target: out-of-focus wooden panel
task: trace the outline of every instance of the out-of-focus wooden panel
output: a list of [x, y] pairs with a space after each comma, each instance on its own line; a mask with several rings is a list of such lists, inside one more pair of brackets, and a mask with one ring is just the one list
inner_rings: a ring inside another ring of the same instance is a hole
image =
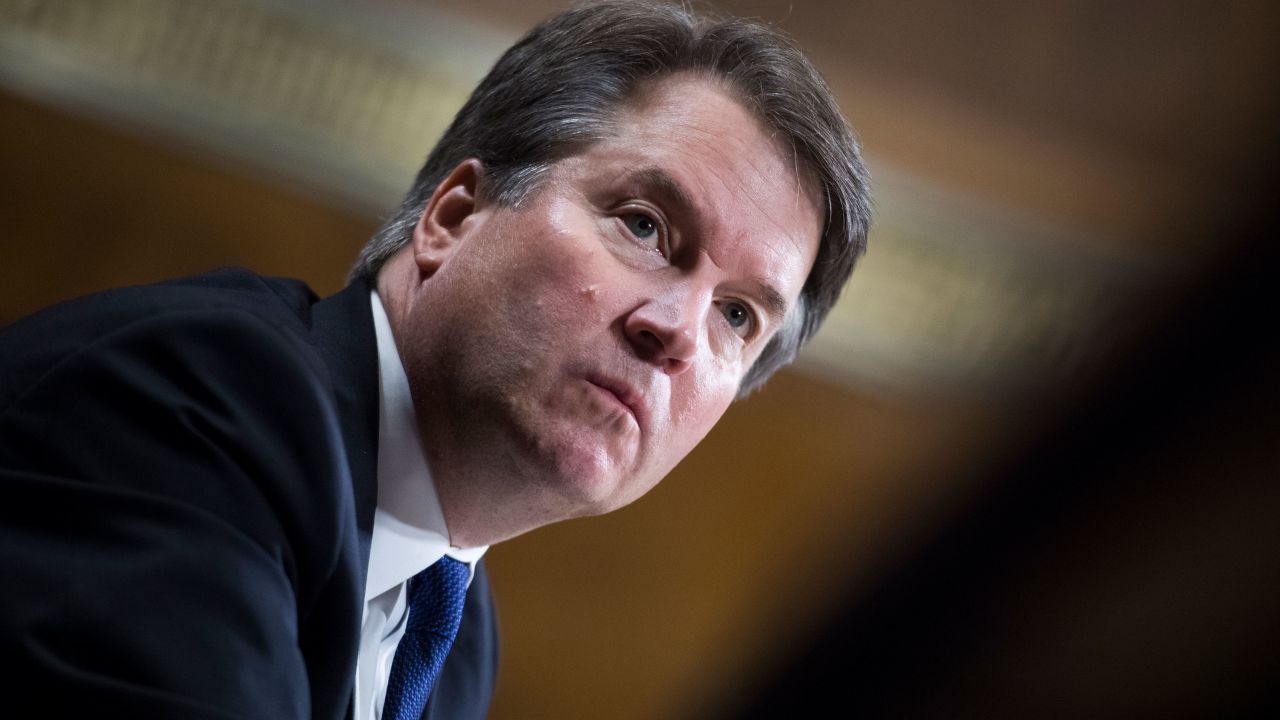
[[286, 189], [234, 166], [206, 157], [196, 157], [152, 140], [113, 130], [0, 92], [0, 271], [0, 322], [8, 322], [58, 300], [123, 284], [153, 281], [229, 265], [246, 265], [259, 272], [303, 278], [322, 294], [337, 291], [355, 254], [376, 226], [376, 220], [329, 204], [324, 198]]

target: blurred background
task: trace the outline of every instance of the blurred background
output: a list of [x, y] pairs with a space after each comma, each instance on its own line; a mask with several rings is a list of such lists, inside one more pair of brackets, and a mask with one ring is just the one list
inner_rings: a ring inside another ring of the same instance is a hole
[[[799, 362], [730, 414], [655, 492], [618, 514], [548, 527], [489, 551], [505, 644], [493, 718], [985, 717], [1251, 717], [1280, 707], [1280, 483], [1275, 285], [1275, 129], [1280, 118], [1280, 6], [1272, 2], [723, 1], [714, 7], [774, 23], [797, 38], [825, 74], [866, 147], [878, 208], [870, 249], [833, 317]], [[350, 260], [399, 197], [451, 115], [505, 46], [563, 2], [483, 0], [340, 2], [265, 0], [0, 0], [0, 324], [83, 292], [237, 265], [305, 279], [322, 295], [338, 290]]]

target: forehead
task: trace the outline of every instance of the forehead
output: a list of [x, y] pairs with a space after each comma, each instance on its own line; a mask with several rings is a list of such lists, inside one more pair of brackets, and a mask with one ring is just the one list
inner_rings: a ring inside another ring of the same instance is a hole
[[793, 302], [812, 264], [821, 230], [820, 196], [808, 173], [799, 167], [792, 150], [767, 133], [755, 116], [718, 83], [701, 77], [677, 76], [651, 85], [635, 96], [615, 114], [610, 135], [573, 159], [593, 189], [630, 185], [688, 206], [706, 252], [717, 265], [738, 261], [760, 266], [748, 269], [776, 276], [782, 292]]

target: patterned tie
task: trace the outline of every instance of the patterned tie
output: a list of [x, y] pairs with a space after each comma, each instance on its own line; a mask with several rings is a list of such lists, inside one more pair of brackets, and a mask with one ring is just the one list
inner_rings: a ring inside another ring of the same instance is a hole
[[410, 580], [408, 591], [408, 613], [406, 631], [397, 648], [390, 673], [382, 715], [383, 720], [420, 720], [430, 692], [459, 627], [469, 575], [469, 566], [446, 555]]

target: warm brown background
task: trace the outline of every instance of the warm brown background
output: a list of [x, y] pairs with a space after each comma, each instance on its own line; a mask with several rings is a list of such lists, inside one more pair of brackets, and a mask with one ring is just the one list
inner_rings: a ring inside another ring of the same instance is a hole
[[[1087, 377], [1014, 402], [841, 384], [789, 370], [758, 395], [734, 407], [703, 445], [653, 494], [616, 515], [553, 526], [496, 547], [489, 554], [503, 628], [503, 670], [493, 718], [695, 718], [722, 699], [749, 697], [796, 643], [842, 610], [841, 601], [886, 573], [982, 484], [985, 474], [1058, 420], [1064, 402], [1095, 387]], [[723, 2], [720, 7], [780, 23], [807, 47], [829, 77], [872, 156], [932, 183], [1057, 224], [1090, 227], [1095, 238], [1178, 259], [1191, 283], [1241, 238], [1217, 229], [1256, 196], [1275, 122], [1278, 12], [1268, 3], [951, 3], [939, 2]], [[333, 292], [377, 219], [227, 160], [5, 91], [0, 93], [0, 323], [75, 294], [234, 264], [306, 279], [321, 293]], [[1125, 608], [1137, 603], [1159, 610], [1166, 588], [1149, 575], [1179, 572], [1187, 536], [1211, 539], [1237, 524], [1234, 513], [1259, 502], [1257, 493], [1229, 493], [1219, 472], [1205, 470], [1164, 506], [1140, 502], [1099, 529], [1132, 564], [1086, 553], [1060, 559], [1010, 613], [1038, 619], [1038, 635], [993, 648], [993, 665], [1013, 684], [1059, 677], [1066, 706], [1123, 697], [1140, 711], [1149, 697], [1167, 698], [1197, 674], [1195, 662], [1158, 666], [1145, 685], [1075, 683], [1054, 662], [1078, 650], [1078, 633], [1124, 633]], [[1120, 678], [1162, 656], [1204, 657], [1210, 664], [1245, 653], [1249, 633], [1195, 634], [1222, 610], [1248, 630], [1267, 617], [1261, 606], [1210, 602], [1175, 605], [1192, 623], [1151, 629], [1134, 640], [1138, 648], [1105, 660]], [[528, 26], [561, 3], [449, 0], [438, 4], [513, 31]], [[1270, 550], [1265, 524], [1213, 548], [1207, 567]], [[1180, 300], [1172, 286], [1128, 315], [1142, 318]], [[1240, 582], [1229, 592], [1275, 599], [1275, 587]], [[1252, 574], [1207, 574], [1197, 593]], [[1124, 329], [1140, 346], [1146, 326]]]

